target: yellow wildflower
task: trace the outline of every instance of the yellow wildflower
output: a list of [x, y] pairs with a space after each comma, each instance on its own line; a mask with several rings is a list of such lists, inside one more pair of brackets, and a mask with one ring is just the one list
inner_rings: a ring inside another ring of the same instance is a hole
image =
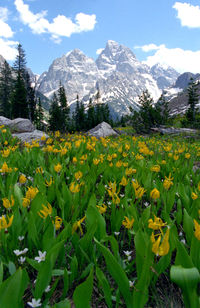
[[188, 159], [192, 156], [191, 155], [190, 153], [186, 153], [185, 156], [186, 159]]
[[165, 179], [163, 183], [164, 188], [167, 190], [173, 185], [173, 181], [172, 183], [173, 177], [172, 179], [171, 174], [170, 172], [168, 179], [165, 175]]
[[81, 179], [83, 175], [84, 174], [80, 171], [79, 171], [74, 174], [74, 175], [77, 181]]
[[6, 139], [4, 142], [4, 145], [8, 145], [8, 141]]
[[128, 176], [136, 173], [136, 169], [130, 168], [126, 168], [125, 172], [126, 176]]
[[75, 165], [77, 162], [77, 158], [75, 157], [73, 157], [72, 161]]
[[42, 167], [38, 167], [37, 169], [36, 167], [36, 173], [41, 173], [42, 174], [44, 172]]
[[21, 174], [19, 177], [19, 182], [20, 184], [24, 184], [25, 183], [27, 179], [25, 175]]
[[100, 161], [100, 159], [95, 158], [94, 160], [93, 158], [93, 163], [94, 165], [98, 165]]
[[102, 204], [102, 206], [97, 205], [97, 207], [99, 210], [100, 214], [102, 214], [106, 212], [107, 208], [108, 207], [104, 204]]
[[11, 207], [13, 207], [15, 202], [13, 197], [11, 194], [11, 202], [9, 199], [5, 198], [2, 199], [3, 203], [3, 206], [7, 209], [11, 209]]
[[139, 199], [142, 198], [143, 194], [147, 191], [142, 187], [140, 186], [137, 180], [136, 181], [132, 181], [132, 183], [135, 193], [135, 197]]
[[46, 136], [44, 134], [41, 138], [41, 141], [45, 141], [46, 140]]
[[48, 187], [50, 187], [54, 182], [52, 177], [51, 176], [49, 181], [47, 180], [45, 181], [45, 185]]
[[62, 167], [62, 166], [59, 162], [58, 164], [54, 166], [54, 170], [58, 173], [61, 171]]
[[1, 173], [8, 173], [12, 172], [12, 168], [9, 168], [6, 162], [4, 162], [1, 169], [0, 170]]
[[29, 206], [30, 204], [30, 200], [27, 198], [23, 198], [23, 202], [22, 203], [23, 207], [25, 207], [25, 208]]
[[63, 148], [61, 148], [60, 152], [62, 157], [63, 156], [69, 151], [65, 148], [65, 147]]
[[80, 185], [79, 184], [75, 184], [75, 182], [73, 182], [71, 183], [69, 188], [72, 193], [76, 193], [80, 191]]
[[122, 166], [122, 161], [120, 160], [116, 162], [116, 167], [119, 168]]
[[[6, 229], [11, 226], [13, 221], [14, 215], [13, 215], [10, 217], [7, 216], [7, 220], [6, 220], [5, 216], [2, 216], [0, 219], [0, 230], [2, 229]], [[6, 221], [8, 220], [8, 222]]]
[[152, 252], [153, 252], [158, 256], [162, 256], [166, 255], [169, 251], [169, 228], [168, 228], [163, 238], [161, 245], [160, 244], [161, 240], [161, 236], [159, 233], [157, 240], [155, 240], [155, 237], [153, 232], [151, 236], [151, 241], [153, 245], [152, 246]]
[[161, 234], [163, 233], [161, 228], [166, 226], [167, 224], [168, 223], [164, 223], [161, 218], [157, 217], [154, 214], [154, 220], [153, 222], [152, 218], [148, 220], [148, 228], [150, 228], [154, 230], [160, 230]]
[[55, 137], [58, 138], [60, 137], [60, 132], [59, 131], [55, 131]]
[[176, 162], [179, 158], [179, 155], [174, 155], [173, 158]]
[[39, 192], [37, 188], [35, 187], [31, 187], [33, 186], [29, 187], [28, 186], [28, 191], [26, 193], [26, 198], [30, 200], [30, 201], [33, 200], [37, 193]]
[[45, 143], [49, 145], [53, 143], [53, 139], [52, 138], [48, 138], [47, 142]]
[[55, 219], [54, 226], [55, 224], [55, 229], [58, 230], [61, 228], [62, 223], [62, 219], [58, 216], [56, 216]]
[[160, 166], [159, 165], [155, 165], [153, 166], [152, 166], [150, 170], [154, 172], [160, 172]]
[[129, 183], [128, 182], [127, 179], [123, 176], [121, 180], [120, 185], [125, 186]]
[[150, 197], [155, 200], [159, 199], [160, 197], [160, 193], [155, 187], [150, 193]]
[[194, 201], [195, 200], [199, 197], [198, 196], [196, 193], [192, 192], [191, 197]]
[[200, 224], [198, 224], [198, 223], [194, 218], [193, 222], [194, 220], [195, 230], [194, 234], [197, 239], [200, 240]]
[[81, 224], [85, 220], [86, 216], [83, 217], [83, 218], [75, 222], [72, 227], [72, 234], [74, 234], [77, 230], [79, 227], [81, 235], [83, 235], [83, 230]]
[[145, 158], [141, 155], [138, 154], [135, 156], [136, 160], [141, 160]]
[[1, 151], [2, 155], [2, 157], [7, 158], [10, 154], [10, 150], [9, 149], [5, 149]]
[[46, 219], [47, 216], [52, 214], [52, 207], [48, 202], [47, 206], [46, 206], [42, 204], [43, 210], [40, 210], [38, 213], [38, 214], [41, 218]]
[[134, 218], [129, 219], [126, 215], [124, 218], [126, 218], [122, 221], [122, 225], [126, 226], [125, 227], [125, 228], [130, 229], [132, 228], [134, 222]]

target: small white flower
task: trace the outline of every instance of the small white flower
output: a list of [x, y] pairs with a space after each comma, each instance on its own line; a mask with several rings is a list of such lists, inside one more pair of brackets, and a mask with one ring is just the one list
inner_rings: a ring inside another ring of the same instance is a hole
[[41, 299], [37, 299], [37, 300], [34, 298], [32, 298], [32, 301], [27, 303], [28, 305], [34, 308], [36, 307], [40, 307], [42, 304], [41, 303]]
[[132, 251], [123, 251], [126, 256], [129, 257], [132, 253]]
[[45, 290], [46, 293], [48, 293], [51, 289], [49, 285], [48, 285]]
[[19, 250], [15, 250], [13, 251], [16, 256], [19, 256], [23, 253]]
[[22, 241], [24, 238], [24, 236], [19, 236], [18, 239], [20, 241]]
[[114, 232], [114, 233], [117, 237], [120, 233], [121, 232]]
[[186, 243], [185, 239], [181, 239], [181, 241], [183, 244], [187, 244]]
[[132, 287], [134, 286], [135, 282], [135, 280], [131, 281], [129, 281], [129, 286]]
[[22, 254], [23, 254], [27, 253], [28, 249], [29, 248], [25, 248], [22, 252]]
[[149, 203], [147, 202], [145, 202], [144, 205], [146, 207], [148, 207]]
[[111, 205], [112, 202], [109, 201], [108, 203], [107, 201], [108, 205]]
[[34, 258], [36, 259], [34, 260], [38, 261], [39, 264], [41, 261], [45, 261], [46, 253], [46, 251], [43, 252], [39, 251], [38, 252], [39, 256]]
[[120, 197], [123, 198], [124, 196], [124, 194], [120, 194]]
[[25, 262], [26, 258], [21, 256], [18, 260], [19, 263], [22, 264]]

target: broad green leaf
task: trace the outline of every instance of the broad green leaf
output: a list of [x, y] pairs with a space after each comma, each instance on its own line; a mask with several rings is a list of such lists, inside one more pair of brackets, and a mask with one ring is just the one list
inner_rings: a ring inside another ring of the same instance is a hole
[[96, 270], [96, 275], [99, 282], [100, 286], [103, 290], [105, 300], [108, 307], [111, 308], [112, 306], [112, 302], [111, 297], [112, 299], [111, 293], [111, 289], [107, 279], [106, 278], [104, 274], [100, 269], [100, 268], [97, 267]]
[[93, 288], [93, 268], [92, 268], [88, 277], [85, 281], [78, 286], [76, 288], [73, 295], [73, 299], [76, 308], [89, 308], [91, 307], [90, 304]]

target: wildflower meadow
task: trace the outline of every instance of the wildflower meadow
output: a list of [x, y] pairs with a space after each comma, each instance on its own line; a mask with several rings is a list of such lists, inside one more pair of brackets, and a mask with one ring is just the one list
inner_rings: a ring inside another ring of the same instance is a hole
[[[200, 141], [189, 142], [183, 138], [139, 137], [124, 135], [97, 139], [84, 135], [61, 135], [57, 131], [50, 138], [38, 140], [22, 145], [17, 139], [13, 139], [10, 133], [5, 127], [1, 127], [0, 132], [1, 143], [0, 148], [0, 285], [0, 308], [43, 307], [74, 307], [78, 308], [97, 307], [126, 307], [130, 308], [159, 307], [157, 303], [159, 296], [156, 292], [161, 284], [165, 281], [164, 291], [170, 307], [200, 308], [200, 301], [198, 287], [200, 280], [200, 170], [198, 164], [200, 153]], [[172, 306], [168, 292], [173, 285], [180, 298], [179, 306]]]

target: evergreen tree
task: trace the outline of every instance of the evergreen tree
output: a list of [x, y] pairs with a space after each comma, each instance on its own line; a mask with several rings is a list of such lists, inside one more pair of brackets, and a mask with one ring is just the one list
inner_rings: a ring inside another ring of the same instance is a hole
[[25, 82], [27, 93], [27, 99], [29, 115], [29, 119], [33, 122], [35, 121], [36, 113], [36, 105], [35, 90], [31, 85], [30, 76], [28, 72], [26, 70], [25, 75]]
[[94, 107], [92, 103], [92, 98], [90, 98], [87, 112], [87, 121], [86, 119], [87, 123], [86, 121], [87, 125], [87, 129], [90, 129], [94, 127], [95, 125], [95, 111]]
[[54, 92], [53, 98], [51, 102], [51, 106], [49, 112], [49, 128], [51, 131], [55, 131], [60, 130], [61, 120], [62, 119], [61, 110], [58, 103], [58, 99], [56, 94]]
[[36, 105], [36, 109], [34, 122], [36, 126], [37, 129], [42, 130], [44, 129], [43, 121], [44, 119], [44, 113], [41, 102], [41, 101], [40, 97], [38, 100], [38, 104]]
[[12, 76], [11, 69], [7, 61], [4, 61], [3, 65], [1, 69], [0, 76], [0, 114], [8, 118], [11, 118], [11, 97], [13, 86], [13, 80]]
[[168, 124], [170, 119], [169, 106], [168, 102], [165, 97], [163, 93], [162, 94], [156, 104], [155, 107], [156, 124], [160, 125], [164, 125]]
[[61, 110], [60, 109], [61, 115], [61, 125], [60, 130], [63, 132], [67, 131], [69, 128], [69, 118], [70, 108], [68, 107], [66, 94], [65, 92], [65, 88], [60, 84], [60, 88], [59, 86], [58, 94], [59, 106]]
[[186, 117], [187, 121], [193, 125], [195, 121], [196, 115], [196, 105], [198, 102], [199, 97], [198, 90], [198, 85], [194, 80], [192, 77], [188, 86], [187, 92], [188, 96], [188, 102], [189, 108], [187, 112], [186, 113]]
[[17, 54], [15, 62], [13, 67], [16, 75], [16, 79], [14, 84], [14, 88], [12, 100], [12, 117], [15, 118], [20, 117], [25, 118], [29, 118], [29, 113], [27, 97], [27, 91], [25, 82], [26, 78], [26, 62], [25, 53], [23, 49], [21, 44], [18, 44], [17, 49]]

